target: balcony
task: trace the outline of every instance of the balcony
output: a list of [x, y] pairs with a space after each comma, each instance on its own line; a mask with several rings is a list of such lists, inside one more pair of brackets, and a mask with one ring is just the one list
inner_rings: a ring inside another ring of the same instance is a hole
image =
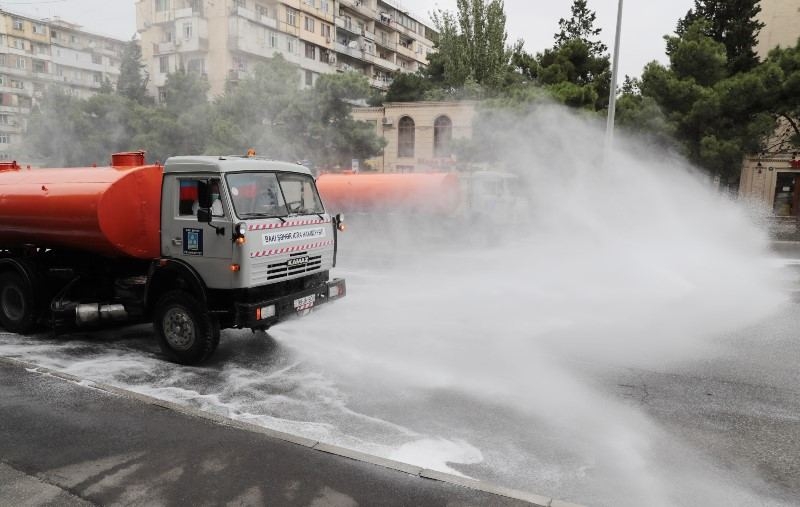
[[392, 84], [393, 80], [389, 78], [371, 78], [370, 81], [370, 85], [374, 88], [376, 88], [384, 91], [388, 89]]
[[394, 72], [400, 70], [400, 66], [390, 61], [380, 57], [376, 56], [374, 59], [374, 64], [379, 66], [383, 68]]
[[231, 9], [231, 15], [241, 17], [258, 24], [260, 24], [274, 29], [278, 29], [278, 23], [275, 18], [263, 16], [251, 10], [241, 7], [235, 7]]
[[396, 50], [398, 54], [408, 59], [417, 60], [417, 56], [414, 51], [412, 45], [406, 46], [401, 43], [396, 45]]
[[360, 36], [364, 34], [364, 32], [351, 22], [347, 23], [344, 18], [337, 17], [335, 21], [335, 25], [339, 28], [356, 35]]
[[340, 5], [350, 9], [358, 13], [371, 19], [375, 17], [377, 13], [375, 8], [368, 6], [361, 0], [340, 0]]
[[168, 41], [166, 42], [162, 42], [154, 44], [154, 55], [162, 55], [171, 54], [176, 52], [176, 47], [174, 41]]
[[175, 41], [175, 45], [176, 51], [181, 53], [198, 52], [208, 52], [209, 42], [207, 37], [193, 37], [189, 39], [179, 39]]
[[376, 37], [374, 40], [375, 44], [382, 47], [390, 50], [394, 52], [397, 48], [397, 43], [390, 40]]

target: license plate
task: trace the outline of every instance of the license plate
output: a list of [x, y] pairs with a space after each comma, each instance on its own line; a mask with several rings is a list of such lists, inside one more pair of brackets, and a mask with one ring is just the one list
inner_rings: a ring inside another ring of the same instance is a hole
[[314, 294], [301, 298], [295, 299], [293, 305], [295, 309], [299, 311], [313, 307], [315, 300], [315, 294]]

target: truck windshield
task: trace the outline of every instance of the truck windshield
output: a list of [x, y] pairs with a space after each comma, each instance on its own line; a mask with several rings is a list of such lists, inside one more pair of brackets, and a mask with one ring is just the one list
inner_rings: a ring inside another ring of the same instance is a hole
[[315, 214], [325, 212], [314, 186], [313, 179], [307, 175], [288, 173], [234, 173], [226, 176], [234, 209], [237, 215], [242, 218], [271, 218], [284, 217], [295, 214]]

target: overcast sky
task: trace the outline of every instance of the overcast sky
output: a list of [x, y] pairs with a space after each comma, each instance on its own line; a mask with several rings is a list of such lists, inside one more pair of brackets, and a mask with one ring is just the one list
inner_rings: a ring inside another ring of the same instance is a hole
[[[693, 0], [656, 1], [652, 0], [627, 0], [624, 5], [620, 63], [620, 73], [638, 76], [646, 63], [652, 60], [665, 61], [663, 35], [673, 33], [677, 21], [694, 5]], [[87, 30], [128, 40], [135, 33], [135, 9], [133, 0], [0, 0], [0, 8], [41, 18], [57, 16], [84, 26]], [[519, 38], [525, 39], [527, 51], [535, 53], [552, 46], [553, 34], [557, 31], [559, 18], [569, 17], [572, 0], [506, 0], [505, 4], [508, 20], [509, 43]], [[602, 39], [612, 49], [615, 29], [618, 0], [588, 0], [588, 6], [597, 13], [597, 27], [602, 29]], [[456, 0], [398, 0], [402, 7], [427, 20], [429, 11], [437, 7], [455, 10]]]

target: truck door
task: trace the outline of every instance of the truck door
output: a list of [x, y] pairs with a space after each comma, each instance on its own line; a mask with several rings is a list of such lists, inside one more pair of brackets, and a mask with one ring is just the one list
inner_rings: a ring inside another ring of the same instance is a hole
[[[182, 260], [194, 268], [202, 277], [209, 288], [226, 289], [232, 287], [232, 277], [230, 268], [233, 253], [232, 232], [233, 221], [226, 189], [218, 176], [167, 175], [164, 182], [162, 205], [162, 252], [164, 256]], [[199, 222], [197, 216], [204, 193], [209, 194], [212, 214], [211, 224]]]

